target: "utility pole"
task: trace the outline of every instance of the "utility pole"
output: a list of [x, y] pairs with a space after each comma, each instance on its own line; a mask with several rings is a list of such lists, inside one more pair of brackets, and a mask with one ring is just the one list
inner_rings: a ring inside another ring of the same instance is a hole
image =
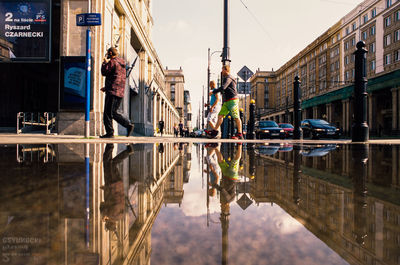
[[204, 109], [205, 109], [204, 102], [204, 89], [205, 89], [203, 85], [203, 89], [202, 104], [202, 128], [204, 131], [204, 118], [205, 114]]
[[211, 59], [210, 48], [208, 48], [208, 60], [207, 77], [207, 94], [206, 92], [207, 96], [207, 111], [209, 111], [209, 107], [210, 99], [209, 94], [208, 96], [210, 89], [210, 63], [211, 65], [210, 61]]

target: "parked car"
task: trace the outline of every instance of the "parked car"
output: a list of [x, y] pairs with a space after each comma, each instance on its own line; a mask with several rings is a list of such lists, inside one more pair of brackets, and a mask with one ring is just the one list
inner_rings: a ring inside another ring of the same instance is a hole
[[300, 152], [300, 153], [302, 156], [311, 157], [319, 157], [327, 155], [330, 152], [336, 149], [338, 145], [334, 144], [324, 144], [326, 145], [307, 146], [303, 146], [303, 148]]
[[272, 138], [279, 138], [284, 139], [285, 137], [285, 133], [283, 129], [278, 126], [278, 125], [275, 121], [267, 120], [262, 120], [264, 121], [260, 121], [256, 122], [255, 127], [255, 131], [256, 137], [257, 139]]
[[201, 137], [205, 137], [206, 135], [204, 131], [205, 130], [198, 129], [200, 130], [197, 130], [193, 132], [193, 136], [191, 137], [197, 137], [195, 138]]
[[281, 123], [277, 124], [283, 129], [285, 133], [285, 137], [288, 138], [293, 137], [293, 133], [294, 127], [292, 124], [288, 123]]
[[259, 155], [274, 155], [280, 148], [280, 144], [278, 143], [270, 143], [272, 144], [265, 143], [267, 144], [257, 146], [255, 150], [255, 153]]
[[340, 136], [340, 129], [324, 120], [320, 119], [306, 119], [301, 122], [301, 127], [303, 131], [303, 137], [306, 138], [318, 139], [319, 138], [339, 138]]

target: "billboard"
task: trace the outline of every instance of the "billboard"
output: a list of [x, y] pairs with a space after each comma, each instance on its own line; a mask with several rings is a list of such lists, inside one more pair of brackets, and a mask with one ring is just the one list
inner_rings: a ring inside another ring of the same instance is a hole
[[2, 0], [0, 3], [0, 62], [32, 62], [42, 61], [46, 62], [50, 61], [50, 38], [51, 0], [32, 0], [28, 1], [18, 0]]

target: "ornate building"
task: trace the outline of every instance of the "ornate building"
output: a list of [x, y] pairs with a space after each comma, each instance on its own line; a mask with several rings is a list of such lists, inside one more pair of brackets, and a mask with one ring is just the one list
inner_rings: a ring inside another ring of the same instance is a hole
[[[272, 77], [268, 79], [270, 84], [275, 84], [266, 90], [264, 97], [255, 96], [261, 119], [272, 119], [278, 122], [287, 121], [292, 123], [293, 109], [293, 84], [295, 76], [299, 76], [301, 81], [302, 113], [303, 118], [320, 118], [336, 124], [343, 128], [344, 133], [349, 134], [351, 129], [353, 108], [355, 107], [352, 99], [354, 74], [354, 55], [356, 43], [361, 40], [365, 42], [368, 52], [367, 56], [368, 100], [368, 122], [371, 134], [398, 134], [400, 130], [400, 97], [399, 93], [400, 73], [400, 2], [389, 0], [365, 0], [339, 21], [276, 71], [272, 73]], [[256, 87], [257, 77], [252, 77], [252, 86]], [[259, 93], [259, 89], [254, 89], [254, 93]], [[266, 104], [270, 108], [265, 108]]]
[[[57, 113], [57, 133], [62, 134], [78, 134], [83, 135], [84, 123], [85, 82], [86, 27], [76, 26], [76, 15], [83, 13], [101, 13], [102, 26], [91, 26], [91, 35], [92, 75], [90, 119], [91, 123], [91, 135], [99, 135], [103, 133], [102, 116], [104, 101], [104, 95], [100, 90], [104, 85], [104, 79], [100, 72], [102, 61], [106, 50], [112, 46], [117, 47], [121, 57], [126, 61], [128, 66], [134, 65], [126, 85], [126, 90], [122, 108], [135, 125], [135, 134], [150, 136], [154, 135], [155, 127], [160, 117], [165, 119], [165, 132], [172, 132], [173, 123], [180, 118], [176, 108], [171, 102], [165, 87], [165, 72], [152, 42], [152, 29], [153, 25], [152, 8], [152, 0], [104, 0], [96, 1], [54, 0], [49, 2], [52, 16], [49, 20], [51, 28], [49, 62], [24, 62], [20, 63], [6, 62], [0, 64], [2, 75], [0, 83], [4, 91], [4, 96], [1, 102], [2, 108], [0, 122], [0, 127], [15, 127], [16, 112], [50, 112]], [[7, 49], [8, 44], [1, 40], [1, 53], [7, 55]], [[67, 81], [71, 79], [70, 70], [75, 72], [71, 94], [71, 85]], [[125, 129], [120, 127], [119, 134], [124, 134]], [[90, 10], [87, 4], [91, 3]]]

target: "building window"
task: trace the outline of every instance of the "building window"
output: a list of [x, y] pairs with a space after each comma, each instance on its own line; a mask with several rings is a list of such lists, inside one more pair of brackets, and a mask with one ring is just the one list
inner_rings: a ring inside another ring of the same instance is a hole
[[376, 8], [374, 8], [373, 10], [372, 8], [371, 14], [371, 18], [374, 18], [376, 15]]
[[399, 21], [400, 19], [400, 10], [396, 12], [394, 16], [395, 20], [395, 21]]
[[354, 80], [355, 74], [355, 69], [352, 69], [352, 77]]
[[376, 31], [376, 27], [374, 26], [373, 25], [370, 29], [370, 36], [374, 36]]
[[355, 31], [357, 29], [357, 25], [355, 21], [352, 25], [352, 31]]
[[338, 33], [336, 39], [337, 37], [337, 41], [341, 40], [340, 39], [340, 33]]
[[345, 31], [346, 31], [346, 35], [350, 34], [349, 33], [349, 28], [347, 27]]
[[391, 16], [388, 17], [387, 16], [384, 20], [384, 24], [386, 28], [387, 27], [391, 25]]
[[351, 40], [351, 46], [354, 47], [355, 45], [355, 40], [354, 36]]
[[349, 73], [347, 70], [345, 73], [345, 80], [347, 81], [349, 78]]
[[386, 8], [389, 8], [392, 4], [392, 0], [386, 0]]
[[345, 65], [348, 65], [349, 61], [349, 56], [345, 56], [344, 61]]
[[174, 102], [175, 102], [175, 84], [171, 84], [171, 101]]
[[390, 45], [391, 43], [391, 34], [389, 34], [385, 36], [384, 39], [384, 45], [385, 47]]
[[396, 30], [394, 33], [394, 42], [399, 41], [400, 39], [400, 30]]
[[349, 43], [347, 42], [345, 42], [344, 46], [344, 50], [348, 50], [349, 48]]
[[385, 65], [389, 65], [391, 62], [391, 54], [386, 54], [385, 57], [384, 61]]
[[396, 62], [400, 61], [400, 50], [396, 50], [394, 54], [394, 59]]
[[365, 14], [363, 17], [363, 22], [364, 24], [368, 22], [368, 14]]
[[362, 33], [362, 40], [366, 40], [367, 36], [367, 32], [365, 31], [363, 32]]
[[376, 66], [375, 60], [372, 60], [370, 63], [370, 70], [373, 71], [375, 70]]
[[375, 53], [375, 48], [376, 50], [375, 46], [375, 42], [374, 42], [370, 44], [369, 47], [369, 52], [371, 53]]

